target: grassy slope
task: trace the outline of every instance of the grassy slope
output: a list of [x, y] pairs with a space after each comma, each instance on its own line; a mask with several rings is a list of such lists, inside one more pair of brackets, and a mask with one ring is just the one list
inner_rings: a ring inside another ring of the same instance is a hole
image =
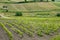
[[[55, 2], [36, 2], [34, 3], [27, 3], [15, 4], [10, 4], [0, 3], [1, 7], [0, 5], [0, 9], [1, 9], [3, 5], [7, 5], [9, 11], [16, 11], [14, 12], [18, 11], [24, 12], [23, 16], [24, 15], [27, 16], [31, 16], [31, 14], [33, 16], [38, 13], [45, 14], [49, 14], [53, 13], [51, 14], [56, 15], [54, 14], [60, 10], [60, 7], [59, 5], [60, 1], [59, 3]], [[8, 14], [11, 16], [11, 14], [14, 15], [14, 13], [13, 14], [11, 13]], [[1, 12], [1, 11], [0, 10], [0, 12]], [[41, 13], [41, 11], [42, 11], [42, 12]], [[25, 14], [25, 12], [26, 12], [26, 13]], [[7, 13], [6, 12], [6, 14], [7, 14]], [[28, 15], [28, 13], [29, 13], [29, 14]], [[34, 14], [32, 14], [32, 13], [33, 13]]]
[[0, 2], [8, 2], [8, 0], [1, 0]]
[[[37, 2], [35, 3], [27, 3], [23, 4], [25, 3], [21, 4], [11, 4], [7, 7], [11, 7], [10, 6], [12, 7], [8, 9], [10, 10], [14, 10], [17, 11], [15, 10], [20, 11], [44, 11], [53, 10], [57, 8], [58, 7], [53, 4], [54, 3], [47, 2], [49, 3], [45, 2], [40, 2], [42, 3]], [[13, 9], [13, 7], [14, 7], [14, 8]]]
[[54, 2], [55, 5], [59, 7], [60, 7], [60, 2]]
[[[43, 11], [46, 10], [47, 11], [47, 8], [48, 10], [52, 10], [56, 8], [56, 9], [59, 8], [59, 6], [55, 6], [54, 4], [51, 3], [27, 3], [27, 4], [18, 4], [17, 6], [16, 4], [11, 4], [9, 5], [7, 4], [9, 6], [9, 10], [15, 10], [15, 11], [18, 10], [19, 11], [20, 10], [20, 11], [30, 11], [32, 10], [35, 11], [36, 9], [37, 11], [43, 10]], [[60, 26], [60, 21], [59, 22], [60, 18], [37, 18], [37, 17], [12, 17], [12, 19], [14, 18], [14, 19], [18, 19], [19, 22], [24, 22], [26, 24], [26, 23], [32, 23], [33, 27], [37, 28], [37, 27], [40, 27], [40, 25], [39, 24], [41, 24], [42, 27], [44, 24], [46, 24], [45, 28], [47, 25], [49, 25], [49, 26], [53, 24], [57, 27], [57, 26]], [[48, 24], [46, 24], [47, 22]], [[37, 27], [34, 26], [37, 26]], [[53, 27], [53, 26], [50, 26]], [[47, 6], [47, 5], [49, 5]], [[36, 23], [38, 23], [36, 24]], [[50, 23], [52, 23], [50, 24]], [[2, 5], [2, 4], [1, 5]], [[36, 6], [37, 5], [37, 6]], [[41, 6], [40, 6], [41, 5]], [[56, 25], [55, 25], [56, 24]], [[46, 30], [47, 30], [47, 29]]]
[[[48, 11], [49, 9], [49, 11], [59, 8], [52, 3], [50, 2], [46, 3], [48, 2], [37, 2], [35, 3], [28, 3], [16, 4], [5, 4], [7, 5], [9, 10], [22, 11]], [[0, 2], [1, 5], [5, 5], [3, 4], [1, 4]]]

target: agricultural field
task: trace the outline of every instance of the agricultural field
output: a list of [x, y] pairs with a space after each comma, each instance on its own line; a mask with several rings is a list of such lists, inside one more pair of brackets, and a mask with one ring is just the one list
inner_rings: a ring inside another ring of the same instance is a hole
[[1, 37], [0, 35], [0, 40], [49, 40], [53, 38], [51, 37], [55, 37], [53, 36], [60, 34], [60, 19], [58, 18], [44, 18], [30, 17], [13, 17], [9, 19], [3, 19], [5, 18], [2, 19], [1, 17], [0, 22], [0, 33]]
[[[8, 0], [10, 1], [6, 0], [2, 0], [0, 3], [0, 40], [60, 40], [60, 2], [32, 2], [30, 3], [31, 2], [27, 3], [22, 3], [18, 2], [15, 0]], [[17, 0], [20, 1], [24, 1], [22, 0]]]

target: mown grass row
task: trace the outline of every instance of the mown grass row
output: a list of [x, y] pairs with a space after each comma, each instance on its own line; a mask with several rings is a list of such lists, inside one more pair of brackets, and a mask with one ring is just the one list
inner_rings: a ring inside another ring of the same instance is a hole
[[36, 31], [33, 29], [36, 27], [32, 27], [34, 26], [27, 22], [21, 22], [19, 23], [15, 22], [10, 24], [13, 24], [11, 25], [18, 24], [16, 25], [22, 26], [32, 32]]
[[13, 23], [13, 25], [14, 25], [23, 32], [30, 36], [33, 36], [33, 32], [29, 31], [30, 30], [20, 25]]
[[57, 32], [60, 28], [60, 19], [56, 18], [58, 19], [54, 18], [32, 18], [26, 17], [28, 18], [22, 18], [18, 19], [18, 17], [16, 22], [11, 21], [13, 22], [9, 22], [9, 21], [7, 22], [13, 26], [15, 27], [11, 27], [14, 31], [17, 30], [19, 30], [29, 35], [30, 36], [35, 34], [33, 33], [35, 33], [40, 36], [43, 36], [43, 34], [50, 35], [50, 33], [52, 33]]
[[[23, 32], [28, 32], [29, 31], [29, 33], [27, 33], [28, 35], [31, 36], [32, 34], [31, 34], [33, 32], [33, 35], [35, 33], [36, 30], [34, 29], [34, 27], [32, 27], [32, 25], [30, 25], [29, 23], [20, 23], [20, 24], [15, 22], [14, 23], [11, 23], [11, 22], [7, 22], [10, 23], [10, 25], [14, 25], [17, 26], [18, 29], [20, 29], [21, 31], [23, 31]], [[37, 30], [37, 33], [36, 34], [40, 36], [43, 36], [42, 33], [40, 30]], [[24, 29], [21, 29], [19, 26], [22, 26], [22, 28], [24, 28]], [[13, 28], [13, 29], [16, 29], [16, 28]], [[27, 30], [29, 30], [27, 31]], [[31, 31], [31, 33], [30, 32]], [[25, 31], [24, 31], [25, 30]]]
[[[44, 33], [45, 34], [50, 35], [50, 33], [53, 33], [58, 31], [60, 27], [60, 19], [58, 18], [38, 18], [32, 17], [34, 18], [28, 17], [24, 18], [24, 16], [22, 19], [22, 17], [19, 19], [17, 18], [20, 23], [24, 25], [28, 25], [26, 26], [29, 27], [29, 25], [33, 24], [32, 25], [32, 29], [34, 27], [36, 29], [34, 29], [37, 33], [38, 34]], [[30, 23], [32, 24], [28, 24], [29, 23]]]
[[9, 37], [9, 40], [13, 40], [13, 36], [11, 32], [5, 27], [3, 23], [0, 22], [1, 27], [5, 30]]
[[6, 23], [8, 26], [9, 24], [9, 28], [10, 26], [12, 30], [18, 34], [19, 34], [20, 37], [23, 37], [23, 32], [16, 28], [12, 25], [10, 23]]
[[[15, 22], [14, 23], [11, 23], [12, 25], [17, 25], [18, 28], [20, 29], [18, 26], [22, 27], [30, 31], [33, 32], [33, 35], [35, 31], [37, 35], [42, 36], [43, 35], [43, 33], [47, 35], [50, 35], [50, 33], [54, 33], [54, 32], [57, 32], [60, 27], [59, 23], [60, 23], [58, 18], [58, 20], [56, 19], [54, 20], [54, 19], [50, 19], [50, 20], [47, 19], [46, 20], [41, 20], [39, 19], [38, 21], [33, 19], [33, 20], [27, 20], [25, 19], [25, 21], [23, 20], [20, 22], [19, 23], [17, 22], [15, 23]], [[22, 28], [21, 30], [23, 30]], [[46, 20], [47, 20], [47, 21]], [[57, 23], [58, 22], [58, 23]]]
[[[33, 32], [34, 35], [35, 31], [37, 35], [42, 36], [43, 36], [43, 33], [47, 35], [51, 35], [49, 34], [52, 33], [57, 32], [60, 27], [59, 23], [57, 23], [57, 24], [53, 22], [53, 23], [48, 22], [47, 24], [46, 22], [44, 23], [41, 22], [37, 23], [38, 24], [31, 22], [34, 24], [30, 25], [32, 24], [28, 22], [23, 22], [21, 23], [20, 21], [20, 25], [18, 22], [18, 24], [16, 23], [12, 23], [10, 24], [15, 25], [20, 29], [18, 26], [23, 26], [21, 27], [25, 28], [30, 31]], [[22, 28], [21, 30], [23, 30]]]

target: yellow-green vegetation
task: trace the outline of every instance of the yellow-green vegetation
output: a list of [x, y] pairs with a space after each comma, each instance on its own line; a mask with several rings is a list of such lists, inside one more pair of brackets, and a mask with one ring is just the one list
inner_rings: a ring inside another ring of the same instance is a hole
[[60, 40], [60, 35], [55, 35], [57, 36], [55, 36], [50, 40]]
[[[5, 30], [7, 34], [10, 39], [10, 40], [14, 40], [14, 36], [15, 35], [18, 36], [18, 34], [21, 39], [22, 37], [22, 40], [23, 40], [23, 39], [25, 36], [28, 37], [28, 40], [30, 36], [33, 40], [33, 38], [41, 37], [48, 37], [46, 36], [51, 37], [52, 37], [60, 33], [60, 29], [59, 31], [60, 27], [60, 5], [59, 7], [60, 2], [56, 3], [58, 2], [33, 2], [29, 3], [31, 2], [27, 3], [18, 3], [20, 4], [16, 3], [13, 3], [13, 0], [12, 3], [0, 3], [1, 4], [0, 9], [0, 15], [1, 13], [0, 17], [1, 15], [5, 16], [3, 17], [8, 16], [8, 18], [2, 18], [1, 16], [0, 20], [0, 24], [1, 26], [4, 30], [4, 32]], [[60, 39], [60, 36], [57, 36], [55, 37], [51, 39], [53, 40], [60, 40], [59, 37]], [[6, 9], [2, 7], [4, 6], [8, 6], [7, 7], [8, 12], [4, 12], [6, 11], [2, 9]], [[11, 34], [15, 34], [13, 35]], [[19, 38], [18, 40], [20, 40]], [[57, 16], [58, 16], [58, 17], [57, 18]], [[56, 34], [55, 35], [55, 33], [56, 33]], [[34, 36], [35, 36], [36, 37], [34, 37]], [[17, 38], [17, 37], [16, 36], [16, 38]], [[49, 38], [47, 38], [47, 39], [48, 39]], [[40, 39], [39, 38], [39, 40], [40, 40]]]
[[5, 27], [3, 23], [0, 22], [0, 26], [5, 30], [9, 37], [9, 40], [13, 40], [13, 36], [11, 32]]
[[13, 23], [16, 27], [17, 25], [18, 30], [19, 29], [30, 36], [33, 36], [33, 32], [29, 31], [26, 27], [25, 29], [24, 27], [17, 24]]
[[[17, 22], [13, 22], [11, 19], [11, 22], [7, 21], [8, 22], [7, 25], [9, 25], [14, 31], [19, 32], [19, 30], [23, 32], [28, 34], [29, 35], [33, 35], [36, 31], [37, 34], [42, 34], [43, 33], [49, 35], [51, 34], [49, 33], [52, 33], [57, 32], [57, 31], [60, 27], [60, 20], [59, 22], [60, 19], [58, 18], [44, 18], [32, 17], [11, 17], [17, 20], [15, 21]], [[16, 28], [13, 26], [14, 24], [16, 27]], [[41, 32], [42, 33], [40, 33], [40, 32]]]
[[23, 31], [22, 33], [19, 29], [15, 28], [12, 28], [13, 31], [18, 32], [16, 33], [20, 35], [20, 37], [23, 37]]
[[23, 32], [22, 32], [18, 29], [16, 28], [12, 25], [8, 23], [5, 23], [10, 26], [12, 30], [16, 32], [16, 33], [20, 35], [21, 38], [23, 36]]
[[[60, 28], [60, 18], [58, 17], [49, 18], [45, 18], [33, 17], [11, 17], [11, 19], [2, 19], [0, 20], [1, 24], [0, 22], [1, 26], [3, 23], [3, 21], [5, 25], [10, 25], [7, 27], [11, 28], [7, 30], [10, 30], [11, 30], [18, 34], [19, 36], [23, 38], [24, 36], [24, 34], [26, 34], [30, 37], [34, 37], [35, 34], [41, 37], [43, 37], [45, 35], [51, 35], [51, 32], [53, 35], [56, 31], [58, 35], [59, 32], [57, 32]], [[8, 28], [4, 26], [2, 26], [5, 28]], [[11, 36], [10, 34], [9, 36]], [[15, 20], [14, 21], [14, 19], [15, 19]], [[9, 32], [10, 32], [11, 31], [9, 31]], [[12, 33], [11, 32], [11, 34], [12, 34]]]
[[37, 32], [38, 37], [39, 36], [43, 36], [42, 31], [38, 29]]
[[60, 7], [60, 2], [54, 2], [55, 5], [59, 7]]

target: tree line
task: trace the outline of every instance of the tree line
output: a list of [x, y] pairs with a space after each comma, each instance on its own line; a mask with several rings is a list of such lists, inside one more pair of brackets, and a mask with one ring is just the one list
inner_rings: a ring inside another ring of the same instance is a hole
[[[33, 2], [39, 1], [37, 0], [33, 0]], [[44, 0], [40, 0], [40, 2], [43, 2]], [[50, 0], [46, 0], [48, 2]], [[50, 1], [54, 1], [56, 0], [52, 0]], [[27, 2], [27, 0], [24, 1]]]

